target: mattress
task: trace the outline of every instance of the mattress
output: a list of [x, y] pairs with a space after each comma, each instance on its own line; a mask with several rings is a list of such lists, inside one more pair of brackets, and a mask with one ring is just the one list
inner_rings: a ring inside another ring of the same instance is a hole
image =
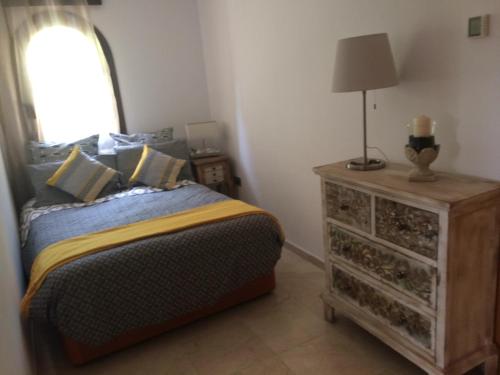
[[[261, 215], [252, 215], [141, 240], [78, 259], [51, 272], [32, 300], [29, 312], [29, 319], [51, 323], [64, 335], [84, 344], [98, 346], [129, 330], [162, 323], [214, 303], [222, 296], [260, 277], [271, 273], [280, 256], [282, 244], [279, 227], [271, 218]], [[68, 204], [35, 209], [27, 207], [23, 214], [22, 231], [23, 243], [22, 252], [23, 264], [27, 275], [36, 256], [49, 245], [73, 237], [169, 214], [229, 199], [201, 185], [191, 184], [172, 191], [144, 188], [138, 188], [103, 198], [91, 204]]]

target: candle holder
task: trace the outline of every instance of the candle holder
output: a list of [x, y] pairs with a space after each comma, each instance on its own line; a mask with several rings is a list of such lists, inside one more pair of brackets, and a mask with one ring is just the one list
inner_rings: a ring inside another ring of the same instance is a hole
[[429, 169], [429, 165], [436, 159], [439, 153], [440, 146], [435, 144], [435, 139], [434, 135], [436, 124], [432, 119], [424, 115], [420, 115], [413, 119], [411, 123], [407, 125], [409, 132], [409, 143], [405, 148], [405, 154], [408, 160], [412, 162], [415, 166], [411, 171], [409, 177], [410, 181], [420, 182], [435, 181], [437, 176]]
[[436, 181], [437, 178], [435, 174], [429, 167], [432, 162], [435, 161], [439, 153], [440, 145], [435, 145], [431, 147], [425, 148], [419, 151], [415, 149], [408, 144], [405, 148], [405, 154], [408, 160], [416, 166], [410, 172], [409, 177], [409, 181], [416, 182], [429, 182]]

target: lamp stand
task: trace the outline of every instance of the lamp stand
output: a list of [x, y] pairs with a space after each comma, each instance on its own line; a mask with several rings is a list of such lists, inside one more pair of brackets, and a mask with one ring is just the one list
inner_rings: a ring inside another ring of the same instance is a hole
[[385, 168], [385, 162], [380, 159], [369, 159], [367, 156], [367, 131], [366, 126], [367, 122], [366, 99], [366, 90], [362, 90], [363, 102], [363, 157], [356, 159], [351, 160], [346, 164], [346, 168], [351, 170], [364, 171], [376, 170], [380, 169]]

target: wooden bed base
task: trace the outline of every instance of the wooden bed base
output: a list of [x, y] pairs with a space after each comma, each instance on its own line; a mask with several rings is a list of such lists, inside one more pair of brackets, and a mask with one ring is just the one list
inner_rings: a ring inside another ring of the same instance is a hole
[[70, 338], [62, 336], [63, 343], [68, 357], [72, 364], [77, 365], [81, 365], [95, 359], [120, 350], [163, 333], [184, 325], [201, 318], [211, 315], [215, 313], [270, 292], [275, 288], [275, 277], [274, 272], [270, 274], [253, 281], [234, 291], [224, 296], [215, 304], [177, 318], [171, 320], [161, 324], [148, 326], [138, 329], [131, 330], [98, 347], [89, 346], [78, 342]]

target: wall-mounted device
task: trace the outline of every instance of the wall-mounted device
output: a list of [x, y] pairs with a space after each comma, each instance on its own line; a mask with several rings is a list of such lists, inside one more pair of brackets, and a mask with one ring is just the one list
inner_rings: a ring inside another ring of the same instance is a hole
[[191, 158], [200, 158], [220, 155], [221, 153], [220, 145], [221, 141], [221, 135], [219, 125], [214, 120], [209, 122], [189, 123], [186, 126], [186, 130], [188, 145], [190, 149], [190, 154]]
[[473, 38], [480, 38], [487, 37], [489, 34], [490, 15], [477, 16], [469, 18], [468, 25], [468, 37]]

